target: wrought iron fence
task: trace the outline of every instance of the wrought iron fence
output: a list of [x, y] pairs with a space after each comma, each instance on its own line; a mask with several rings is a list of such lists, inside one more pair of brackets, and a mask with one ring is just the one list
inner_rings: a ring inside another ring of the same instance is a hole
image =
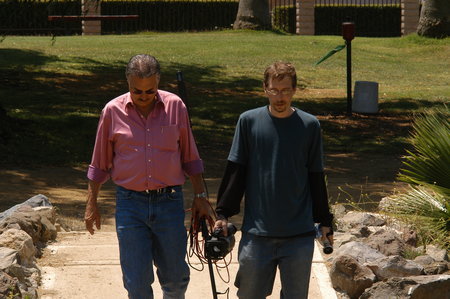
[[[401, 19], [400, 0], [315, 0], [315, 35], [341, 35], [341, 28], [342, 22], [349, 21], [355, 22], [357, 36], [401, 36]], [[272, 22], [274, 29], [292, 33], [296, 33], [296, 15], [295, 0], [269, 0]]]
[[351, 21], [355, 23], [356, 36], [380, 37], [401, 36], [401, 13], [400, 4], [401, 0], [315, 0], [315, 35], [341, 35], [341, 27], [343, 22], [347, 21]]
[[126, 32], [149, 31], [199, 31], [231, 28], [236, 16], [238, 7], [238, 2], [233, 0], [210, 0], [206, 1], [198, 0], [176, 1], [147, 1], [135, 0], [133, 1], [114, 1], [102, 2], [102, 14], [109, 15], [123, 15], [135, 14], [139, 15], [139, 19], [132, 21], [103, 21], [102, 26], [102, 33], [115, 33]]
[[[101, 0], [101, 15], [139, 15], [138, 20], [102, 20], [102, 34], [121, 33], [132, 33], [142, 31], [195, 31], [231, 28], [237, 13], [239, 0]], [[400, 0], [315, 0], [315, 31], [317, 35], [341, 35], [341, 23], [348, 20], [355, 22], [357, 36], [400, 36]], [[0, 34], [6, 35], [13, 34], [24, 35], [57, 34], [81, 34], [81, 21], [48, 21], [47, 16], [52, 15], [81, 15], [81, 0], [0, 0]], [[269, 7], [274, 29], [295, 34], [296, 26], [296, 17], [295, 0], [269, 0]]]
[[[101, 4], [101, 15], [139, 15], [138, 20], [102, 20], [102, 33], [106, 34], [117, 33], [132, 33], [142, 31], [198, 31], [231, 28], [236, 16], [238, 7], [238, 0], [118, 0], [103, 0]], [[13, 34], [24, 35], [55, 34], [81, 34], [81, 21], [56, 20], [51, 22], [46, 18], [50, 15], [60, 15], [65, 16], [72, 15], [79, 16], [81, 12], [81, 0], [0, 0], [0, 34], [6, 35]]]

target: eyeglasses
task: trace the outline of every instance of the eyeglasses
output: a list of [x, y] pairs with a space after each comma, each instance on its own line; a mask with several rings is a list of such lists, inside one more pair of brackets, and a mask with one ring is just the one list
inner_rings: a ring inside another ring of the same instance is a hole
[[280, 91], [281, 90], [273, 89], [267, 89], [264, 91], [271, 95], [275, 96], [280, 94], [283, 95], [289, 95], [294, 91], [291, 89], [284, 89]]

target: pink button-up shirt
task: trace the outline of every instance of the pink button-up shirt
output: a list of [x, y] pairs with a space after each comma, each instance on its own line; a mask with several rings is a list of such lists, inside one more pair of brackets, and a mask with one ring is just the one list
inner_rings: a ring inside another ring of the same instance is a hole
[[87, 177], [95, 182], [104, 183], [110, 178], [118, 185], [128, 189], [138, 191], [151, 190], [174, 185], [182, 185], [185, 181], [185, 175], [189, 176], [203, 172], [203, 163], [199, 156], [189, 123], [188, 115], [186, 107], [179, 97], [166, 91], [158, 90], [156, 103], [153, 110], [146, 119], [136, 110], [129, 93], [120, 96], [107, 103], [101, 114], [98, 126], [96, 140], [91, 163], [88, 170]]

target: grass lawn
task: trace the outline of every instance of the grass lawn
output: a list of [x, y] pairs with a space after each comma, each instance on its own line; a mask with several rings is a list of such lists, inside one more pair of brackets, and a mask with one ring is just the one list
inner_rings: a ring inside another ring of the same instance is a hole
[[76, 165], [89, 163], [99, 114], [106, 102], [128, 90], [123, 70], [129, 58], [135, 54], [146, 53], [156, 56], [162, 65], [162, 89], [177, 92], [175, 72], [182, 69], [188, 90], [188, 101], [194, 132], [204, 159], [211, 174], [221, 176], [223, 163], [227, 156], [237, 118], [243, 111], [263, 105], [267, 102], [262, 91], [262, 75], [266, 66], [276, 60], [286, 60], [294, 63], [298, 71], [301, 89], [296, 93], [294, 105], [318, 116], [322, 123], [326, 153], [372, 153], [398, 156], [404, 153], [412, 113], [450, 101], [450, 39], [425, 39], [414, 35], [403, 38], [356, 38], [353, 42], [353, 80], [374, 81], [379, 83], [380, 114], [346, 117], [346, 80], [345, 49], [315, 68], [314, 63], [330, 50], [344, 42], [340, 36], [295, 36], [267, 32], [223, 31], [198, 33], [151, 33], [116, 36], [92, 36], [50, 37], [18, 37], [8, 36], [0, 42], [0, 102], [11, 118], [0, 127], [0, 165], [30, 166], [37, 165]]

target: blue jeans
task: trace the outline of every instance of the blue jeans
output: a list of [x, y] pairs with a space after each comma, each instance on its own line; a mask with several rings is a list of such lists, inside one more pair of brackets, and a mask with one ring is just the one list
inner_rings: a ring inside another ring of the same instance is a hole
[[239, 298], [250, 299], [260, 299], [265, 298], [271, 294], [276, 273], [277, 267], [279, 268], [282, 291], [279, 298], [290, 299], [300, 299], [308, 297], [308, 292], [314, 246], [314, 236], [282, 238], [263, 237], [243, 232], [238, 251], [239, 268], [234, 285], [238, 288], [237, 294]]
[[150, 195], [128, 190], [119, 186], [116, 195], [117, 199], [116, 206], [116, 229], [119, 242], [120, 258], [124, 285], [128, 292], [129, 299], [142, 299], [153, 298], [153, 293], [151, 285], [154, 281], [153, 263], [156, 267], [158, 277], [165, 299], [179, 299], [183, 298], [189, 282], [189, 269], [185, 261], [187, 235], [184, 223], [183, 195], [180, 187], [175, 187], [175, 192]]

